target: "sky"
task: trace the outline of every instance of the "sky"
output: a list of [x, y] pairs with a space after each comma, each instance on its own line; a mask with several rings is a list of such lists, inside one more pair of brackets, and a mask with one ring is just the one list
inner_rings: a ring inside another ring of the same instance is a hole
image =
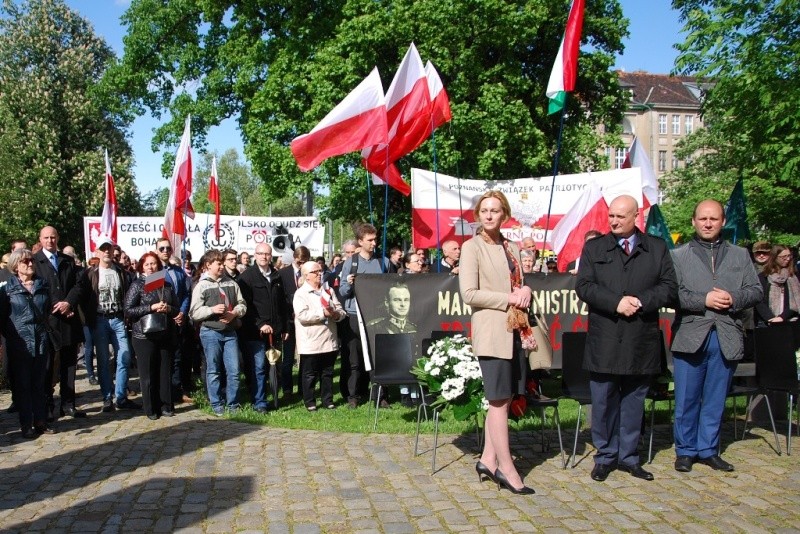
[[[677, 13], [671, 9], [671, 0], [620, 0], [624, 14], [630, 21], [628, 38], [624, 40], [624, 53], [617, 58], [615, 68], [627, 71], [643, 70], [653, 73], [667, 74], [671, 71], [677, 54], [673, 45], [683, 40]], [[151, 148], [152, 132], [159, 123], [150, 117], [141, 117], [133, 123], [131, 141], [134, 158], [133, 172], [137, 186], [143, 194], [169, 185], [168, 178], [161, 175], [161, 152], [154, 153]], [[104, 38], [118, 56], [122, 56], [124, 31], [119, 20], [130, 4], [130, 0], [65, 0], [68, 5], [92, 23], [95, 33]], [[207, 149], [223, 153], [232, 147], [243, 155], [243, 145], [235, 120], [228, 120], [209, 131]]]

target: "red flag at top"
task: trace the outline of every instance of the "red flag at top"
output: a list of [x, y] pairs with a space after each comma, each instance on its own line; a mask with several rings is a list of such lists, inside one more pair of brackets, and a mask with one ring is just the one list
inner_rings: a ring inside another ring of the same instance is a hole
[[107, 149], [105, 152], [105, 198], [101, 220], [100, 231], [104, 236], [109, 237], [115, 244], [117, 241], [117, 218], [118, 208], [113, 177], [111, 171]]
[[452, 119], [452, 115], [449, 102], [449, 98], [445, 90], [439, 75], [432, 63], [428, 61], [425, 66], [425, 72], [428, 85], [431, 102], [431, 123], [430, 134], [434, 130]]
[[170, 240], [174, 250], [179, 250], [182, 241], [186, 234], [186, 229], [184, 221], [184, 216], [194, 219], [195, 214], [191, 201], [193, 170], [191, 156], [191, 135], [190, 130], [191, 116], [187, 116], [183, 135], [176, 156], [175, 164], [173, 170], [169, 200], [166, 209], [163, 235]]
[[216, 157], [213, 156], [209, 188], [208, 200], [214, 204], [215, 210], [215, 237], [218, 241], [220, 237], [220, 194], [217, 181]]
[[369, 171], [406, 196], [410, 193], [410, 187], [400, 176], [392, 164], [421, 145], [429, 135], [431, 130], [430, 115], [431, 100], [424, 65], [413, 42], [404, 57], [386, 94], [388, 137], [388, 144], [373, 146], [362, 151], [362, 162]]
[[300, 135], [291, 142], [291, 151], [301, 171], [310, 171], [328, 158], [354, 151], [376, 144], [386, 142], [387, 136], [385, 99], [378, 69], [374, 68], [372, 72], [307, 134]]

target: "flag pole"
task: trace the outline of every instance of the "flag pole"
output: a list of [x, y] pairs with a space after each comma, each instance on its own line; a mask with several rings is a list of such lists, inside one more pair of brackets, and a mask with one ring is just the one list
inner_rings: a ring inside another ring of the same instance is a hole
[[368, 170], [366, 170], [366, 174], [368, 197], [368, 206], [370, 217], [370, 224], [374, 225], [374, 218], [372, 201], [371, 182], [371, 172]]
[[558, 172], [558, 168], [562, 143], [563, 131], [566, 112], [566, 102], [568, 97], [568, 93], [565, 93], [565, 98], [561, 113], [559, 130], [557, 140], [556, 152], [554, 157], [553, 174], [551, 185], [549, 201], [544, 234], [541, 250], [542, 251], [540, 260], [544, 266], [544, 252], [549, 228], [552, 205], [555, 187], [555, 180]]
[[433, 117], [431, 117], [431, 134], [433, 158], [433, 164], [435, 192], [435, 208], [436, 230], [436, 241], [437, 245], [436, 250], [436, 254], [437, 272], [441, 272], [441, 257], [440, 253], [441, 249], [439, 215], [438, 192], [438, 166], [435, 139], [435, 135], [433, 127]]

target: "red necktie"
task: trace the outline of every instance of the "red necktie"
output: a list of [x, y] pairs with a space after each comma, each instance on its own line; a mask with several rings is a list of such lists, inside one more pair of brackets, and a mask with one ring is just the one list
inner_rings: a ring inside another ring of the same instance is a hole
[[630, 255], [630, 244], [629, 240], [625, 239], [623, 242], [623, 248], [624, 252], [626, 255]]

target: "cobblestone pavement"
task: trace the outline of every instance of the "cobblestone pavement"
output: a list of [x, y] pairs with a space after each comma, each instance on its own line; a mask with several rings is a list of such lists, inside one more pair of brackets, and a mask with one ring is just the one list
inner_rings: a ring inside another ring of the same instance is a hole
[[[589, 479], [592, 463], [587, 431], [581, 434], [579, 464], [573, 469], [562, 470], [558, 448], [542, 453], [538, 433], [512, 433], [512, 443], [520, 471], [537, 493], [532, 496], [516, 496], [487, 482], [479, 483], [474, 468], [477, 450], [474, 436], [445, 436], [440, 439], [435, 476], [430, 474], [432, 436], [422, 436], [423, 455], [413, 457], [414, 435], [346, 434], [265, 428], [212, 417], [183, 404], [175, 417], [151, 421], [137, 412], [100, 413], [99, 395], [85, 390], [80, 400], [90, 416], [82, 420], [60, 419], [57, 434], [28, 441], [21, 438], [16, 415], [4, 413], [11, 400], [7, 391], [0, 395], [0, 532], [284, 532], [305, 533], [328, 532], [570, 532], [581, 531], [726, 532], [790, 532], [800, 528], [800, 439], [794, 456], [776, 455], [771, 433], [758, 429], [744, 441], [732, 442], [732, 423], [724, 426], [724, 457], [736, 465], [735, 473], [718, 473], [701, 464], [688, 474], [675, 473], [668, 427], [657, 429], [657, 455], [650, 467], [657, 480], [648, 483], [616, 470], [604, 484]], [[571, 446], [573, 433], [564, 428], [564, 445]]]

